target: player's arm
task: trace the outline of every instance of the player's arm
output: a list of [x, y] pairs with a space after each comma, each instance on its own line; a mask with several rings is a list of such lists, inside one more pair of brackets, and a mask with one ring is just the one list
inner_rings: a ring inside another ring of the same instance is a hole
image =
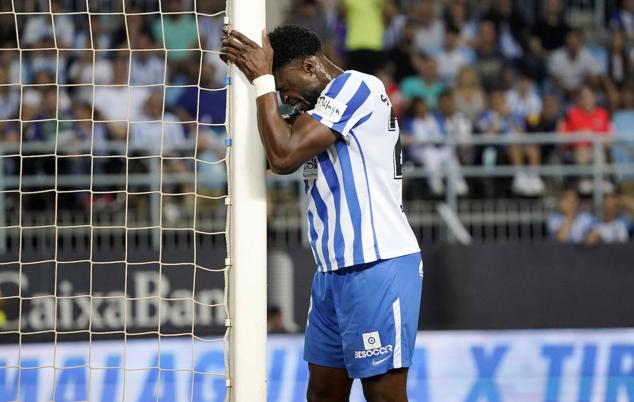
[[291, 126], [279, 115], [277, 100], [274, 92], [257, 97], [257, 115], [259, 131], [271, 169], [277, 174], [287, 174], [293, 172], [308, 160], [324, 151], [337, 140], [337, 135], [332, 130], [306, 114], [299, 116]]
[[[258, 127], [270, 167], [275, 173], [282, 174], [292, 173], [306, 161], [322, 152], [337, 140], [337, 136], [332, 130], [306, 114], [300, 115], [291, 125], [280, 115], [276, 95], [274, 91], [257, 97], [257, 111]], [[223, 60], [233, 62], [245, 75], [251, 83], [255, 78], [265, 75], [272, 74], [273, 51], [267, 36], [263, 32], [262, 39], [263, 46], [261, 47], [239, 32], [234, 30], [226, 34], [223, 40], [222, 56]]]

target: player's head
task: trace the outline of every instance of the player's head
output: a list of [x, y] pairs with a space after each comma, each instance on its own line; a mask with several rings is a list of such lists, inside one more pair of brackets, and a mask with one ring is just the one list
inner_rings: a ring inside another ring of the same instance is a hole
[[323, 52], [320, 39], [313, 31], [296, 25], [284, 25], [278, 27], [267, 35], [274, 51], [273, 64], [273, 71], [276, 81], [276, 85], [280, 93], [283, 102], [290, 105], [299, 107], [304, 110], [309, 110], [314, 106], [324, 86], [324, 82], [320, 79], [323, 74], [322, 67]]

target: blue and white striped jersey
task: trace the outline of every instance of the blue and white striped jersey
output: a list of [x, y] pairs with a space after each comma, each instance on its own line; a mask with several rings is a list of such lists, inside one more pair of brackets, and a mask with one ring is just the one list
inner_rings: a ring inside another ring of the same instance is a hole
[[[597, 219], [591, 214], [584, 211], [579, 211], [575, 217], [570, 229], [569, 238], [566, 240], [571, 243], [578, 244], [584, 243], [590, 233], [595, 227], [597, 223]], [[560, 212], [554, 212], [549, 215], [546, 223], [548, 231], [553, 238], [556, 238], [556, 234], [561, 228], [565, 222], [565, 216]]]
[[314, 109], [308, 112], [314, 118], [339, 134], [339, 139], [324, 152], [305, 163], [303, 172], [308, 203], [308, 227], [312, 250], [319, 270], [327, 271], [419, 252], [419, 246], [402, 208], [401, 151], [398, 123], [382, 82], [375, 77], [354, 71], [347, 71], [328, 84], [319, 98]]

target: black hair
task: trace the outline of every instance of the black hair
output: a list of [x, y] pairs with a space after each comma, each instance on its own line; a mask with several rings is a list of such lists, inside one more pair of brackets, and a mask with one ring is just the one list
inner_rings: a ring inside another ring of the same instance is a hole
[[453, 96], [453, 92], [451, 88], [447, 88], [443, 90], [438, 94], [438, 99], [445, 98], [450, 98]]
[[575, 35], [583, 40], [585, 37], [583, 30], [580, 29], [575, 27], [576, 28], [570, 28], [567, 33], [566, 36]]
[[461, 31], [459, 27], [452, 23], [451, 22], [448, 26], [447, 24], [446, 33], [450, 33], [458, 36], [461, 35]]
[[303, 27], [292, 24], [277, 27], [267, 35], [274, 51], [273, 64], [273, 71], [277, 70], [291, 62], [297, 59], [310, 57], [316, 55], [322, 51], [321, 41], [315, 32]]
[[404, 116], [406, 118], [413, 118], [415, 115], [415, 110], [417, 106], [417, 105], [422, 104], [426, 106], [428, 106], [428, 105], [424, 98], [420, 97], [413, 97], [405, 111]]

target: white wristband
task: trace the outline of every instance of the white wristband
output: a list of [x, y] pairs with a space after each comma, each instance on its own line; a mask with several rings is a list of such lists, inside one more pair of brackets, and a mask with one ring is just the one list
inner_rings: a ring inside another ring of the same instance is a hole
[[264, 75], [258, 77], [253, 80], [253, 84], [255, 88], [256, 93], [256, 97], [258, 97], [272, 92], [276, 92], [275, 80], [273, 75], [268, 74]]

